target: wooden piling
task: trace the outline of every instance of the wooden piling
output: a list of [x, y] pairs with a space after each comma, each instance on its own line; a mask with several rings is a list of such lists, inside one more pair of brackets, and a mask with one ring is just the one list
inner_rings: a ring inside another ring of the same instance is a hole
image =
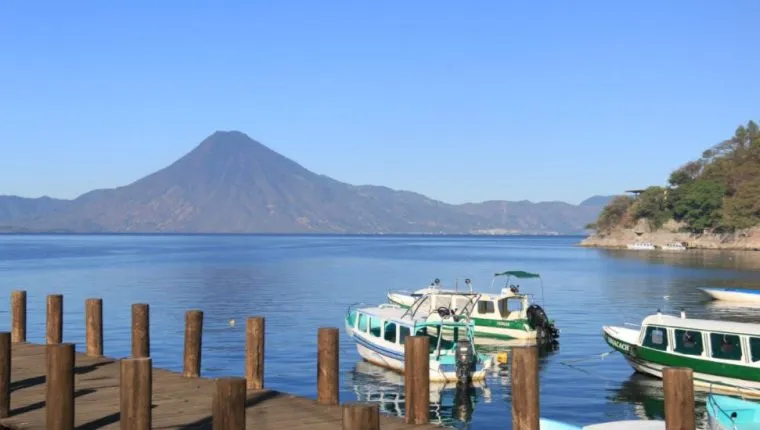
[[20, 290], [12, 291], [11, 298], [12, 307], [11, 305], [12, 320], [11, 339], [11, 343], [22, 343], [26, 342], [26, 326], [27, 298], [26, 291]]
[[539, 396], [538, 361], [538, 351], [536, 346], [512, 347], [511, 383], [512, 401], [512, 413], [513, 429], [539, 430], [539, 419], [540, 415]]
[[149, 305], [140, 303], [138, 304], [133, 304], [131, 309], [132, 317], [132, 357], [138, 358], [150, 356], [150, 337], [149, 332], [150, 328], [149, 323]]
[[262, 390], [264, 386], [265, 345], [265, 321], [263, 317], [251, 317], [247, 319], [246, 330], [246, 359], [245, 372], [247, 387], [248, 390]]
[[140, 357], [138, 358], [126, 358], [121, 360], [120, 367], [120, 428], [124, 430], [150, 430], [152, 426], [152, 414], [151, 410], [152, 400], [152, 359], [148, 357]]
[[427, 424], [429, 421], [429, 386], [430, 382], [429, 377], [429, 336], [407, 336], [405, 339], [405, 364], [404, 372], [405, 388], [406, 410], [406, 423], [411, 424]]
[[0, 332], [0, 419], [10, 417], [10, 395], [11, 373], [11, 334], [8, 332]]
[[379, 405], [377, 403], [365, 402], [352, 402], [342, 404], [342, 430], [380, 430], [380, 425]]
[[665, 418], [667, 430], [682, 430], [687, 429], [691, 430], [696, 429], [693, 376], [693, 370], [689, 368], [677, 367], [671, 367], [662, 369], [665, 404]]
[[85, 308], [86, 330], [86, 355], [94, 357], [99, 357], [103, 356], [103, 322], [102, 299], [98, 298], [91, 298], [86, 300]]
[[47, 296], [46, 338], [46, 344], [58, 344], [62, 343], [63, 327], [62, 315], [63, 311], [63, 296], [59, 294], [51, 294]]
[[246, 426], [245, 408], [246, 400], [246, 380], [242, 378], [229, 377], [231, 378], [221, 378], [216, 380], [216, 388], [213, 395], [212, 404], [212, 426], [213, 430], [244, 430]]
[[186, 312], [186, 320], [184, 350], [184, 357], [183, 376], [188, 377], [200, 377], [201, 362], [202, 340], [203, 311], [198, 310], [190, 310]]
[[339, 402], [339, 332], [338, 328], [330, 327], [323, 327], [318, 330], [317, 383], [317, 403], [324, 405], [337, 405]]
[[46, 413], [46, 428], [50, 430], [73, 430], [75, 406], [74, 399], [74, 377], [75, 349], [72, 343], [47, 344], [47, 364], [45, 405]]

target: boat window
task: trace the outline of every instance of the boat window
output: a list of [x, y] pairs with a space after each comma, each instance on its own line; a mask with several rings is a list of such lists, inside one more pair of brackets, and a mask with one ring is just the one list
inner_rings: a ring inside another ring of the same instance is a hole
[[376, 337], [381, 337], [381, 319], [380, 319], [376, 317], [370, 317], [369, 320], [369, 328], [370, 334]]
[[511, 298], [506, 298], [499, 300], [499, 309], [502, 316], [504, 317], [508, 316], [512, 312], [519, 312], [523, 310], [522, 302], [522, 298], [516, 297], [518, 298], [513, 297]]
[[754, 362], [760, 361], [760, 338], [754, 337], [750, 337], [749, 340], [751, 361]]
[[701, 355], [703, 351], [702, 332], [676, 329], [674, 331], [676, 343], [675, 351], [683, 354], [694, 355]]
[[347, 319], [347, 323], [351, 328], [355, 327], [356, 319], [356, 312], [355, 310], [351, 310], [348, 315]]
[[668, 342], [667, 333], [665, 329], [661, 327], [650, 326], [646, 328], [645, 337], [643, 342], [643, 346], [660, 350], [666, 350], [668, 346]]
[[394, 343], [396, 343], [397, 335], [397, 328], [396, 324], [391, 322], [387, 322], [386, 324], [385, 322], [384, 333], [384, 339], [389, 342]]
[[415, 334], [417, 336], [424, 336], [428, 335], [428, 331], [426, 326], [418, 329]]
[[358, 322], [358, 330], [362, 332], [367, 332], [367, 318], [365, 314], [361, 313], [359, 313]]
[[478, 313], [483, 314], [490, 313], [494, 313], [495, 309], [493, 301], [487, 300], [481, 300], [479, 301], [478, 302]]
[[400, 345], [405, 343], [405, 338], [410, 335], [411, 331], [409, 327], [403, 326], [399, 326], [399, 341]]
[[710, 338], [712, 354], [712, 357], [720, 359], [733, 360], [742, 360], [742, 352], [740, 338], [738, 335], [734, 335], [718, 333], [710, 333]]

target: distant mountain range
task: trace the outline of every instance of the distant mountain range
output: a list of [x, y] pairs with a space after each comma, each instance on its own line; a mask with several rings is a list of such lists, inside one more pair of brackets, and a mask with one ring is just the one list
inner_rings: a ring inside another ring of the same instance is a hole
[[112, 189], [93, 190], [72, 200], [0, 196], [0, 230], [8, 232], [34, 232], [223, 233], [335, 233], [378, 234], [386, 233], [555, 234], [585, 233], [584, 226], [595, 220], [603, 207], [613, 196], [593, 196], [577, 206], [563, 202], [495, 201], [451, 205], [410, 191], [399, 191], [380, 186], [351, 185], [311, 171], [237, 131], [216, 131], [190, 152], [169, 166], [128, 185]]

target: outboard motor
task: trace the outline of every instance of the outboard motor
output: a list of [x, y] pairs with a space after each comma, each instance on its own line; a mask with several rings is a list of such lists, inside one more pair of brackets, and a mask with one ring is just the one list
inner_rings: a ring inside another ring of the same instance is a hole
[[470, 378], [470, 371], [474, 369], [475, 363], [475, 359], [474, 350], [469, 340], [460, 340], [457, 342], [456, 355], [456, 367], [457, 377], [460, 382], [468, 382]]
[[559, 331], [552, 322], [550, 322], [544, 310], [538, 305], [534, 304], [529, 306], [526, 312], [529, 324], [537, 331], [537, 336], [539, 341], [548, 341], [553, 340], [559, 337]]

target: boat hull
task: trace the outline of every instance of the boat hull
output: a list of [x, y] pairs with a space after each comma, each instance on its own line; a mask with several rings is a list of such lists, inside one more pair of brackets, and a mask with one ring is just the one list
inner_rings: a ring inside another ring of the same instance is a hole
[[[375, 343], [360, 333], [355, 333], [352, 328], [346, 327], [347, 331], [355, 341], [359, 355], [366, 361], [381, 367], [403, 374], [405, 369], [405, 362], [403, 349], [392, 349]], [[457, 382], [456, 365], [443, 364], [435, 360], [431, 360], [429, 370], [429, 380], [432, 382]], [[488, 370], [492, 365], [492, 358], [488, 358], [485, 362], [476, 364], [476, 370], [470, 373], [470, 378], [474, 381], [481, 381], [485, 379]]]
[[647, 374], [662, 379], [662, 370], [667, 367], [687, 367], [692, 369], [695, 388], [705, 391], [719, 392], [729, 394], [739, 394], [749, 397], [760, 398], [760, 381], [754, 380], [740, 379], [728, 375], [754, 375], [757, 369], [735, 366], [727, 371], [725, 365], [696, 357], [692, 357], [670, 353], [640, 346], [632, 341], [631, 329], [617, 327], [605, 326], [602, 331], [605, 342], [611, 347], [622, 354], [633, 369], [640, 373]]
[[[708, 418], [708, 429], [713, 430], [747, 430], [760, 428], [760, 404], [736, 398], [720, 395], [711, 394], [707, 398], [706, 406]], [[732, 419], [731, 417], [732, 413], [736, 416]]]
[[725, 288], [698, 288], [714, 300], [749, 303], [756, 303], [760, 304], [760, 290]]

